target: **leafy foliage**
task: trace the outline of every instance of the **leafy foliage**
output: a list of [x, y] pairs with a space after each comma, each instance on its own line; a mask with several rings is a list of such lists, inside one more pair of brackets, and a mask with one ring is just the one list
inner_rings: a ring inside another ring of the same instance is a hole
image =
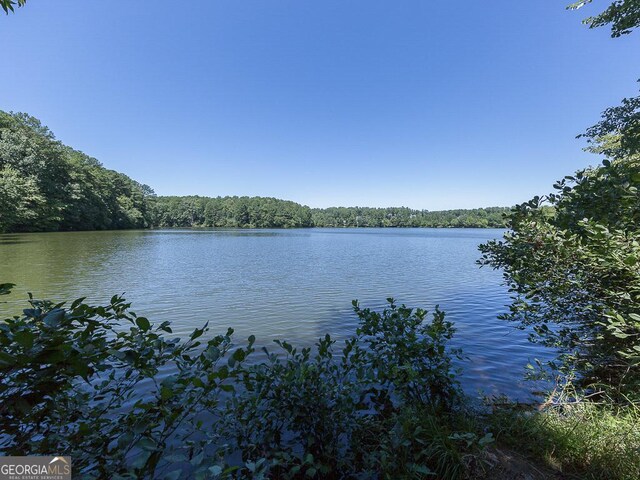
[[[577, 137], [584, 137], [599, 150], [610, 158], [622, 158], [640, 153], [640, 96], [622, 99], [621, 105], [608, 108], [603, 112], [601, 121], [588, 129], [584, 134]], [[616, 0], [603, 12], [596, 16], [583, 20], [590, 28], [611, 25], [611, 36], [615, 38], [630, 33], [640, 25], [640, 0]], [[567, 7], [576, 10], [592, 2], [592, 0], [582, 0]], [[614, 136], [618, 141], [609, 145], [600, 145], [603, 138]]]
[[107, 306], [91, 307], [79, 299], [66, 309], [64, 305], [31, 300], [31, 307], [20, 317], [5, 320], [0, 326], [0, 439], [0, 451], [5, 455], [44, 454], [54, 451], [73, 456], [75, 471], [88, 478], [116, 478], [124, 473], [139, 476], [151, 475], [166, 466], [165, 452], [170, 441], [174, 455], [183, 454], [185, 459], [192, 459], [196, 441], [189, 439], [199, 425], [192, 420], [197, 413], [215, 408], [219, 392], [229, 387], [233, 372], [220, 362], [229, 350], [231, 330], [225, 335], [211, 338], [203, 345], [196, 339], [206, 333], [206, 327], [194, 331], [186, 341], [165, 337], [171, 330], [167, 321], [154, 328], [147, 319], [129, 311], [129, 304], [116, 295]]
[[637, 398], [640, 391], [640, 232], [640, 157], [634, 156], [624, 159], [603, 161], [603, 166], [583, 170], [558, 182], [555, 186], [557, 193], [535, 198], [514, 208], [510, 220], [510, 230], [501, 241], [493, 241], [481, 246], [482, 264], [504, 269], [504, 278], [514, 295], [509, 314], [503, 317], [533, 328], [532, 339], [560, 350], [564, 370], [576, 369], [582, 376], [585, 384], [600, 383], [621, 393]]
[[[601, 13], [595, 16], [586, 18], [583, 22], [591, 28], [595, 28], [608, 25], [611, 25], [611, 37], [619, 37], [623, 35], [628, 34], [635, 28], [640, 26], [640, 1], [636, 0], [615, 0]], [[581, 0], [572, 4], [567, 8], [575, 10], [580, 9], [593, 1], [591, 0]]]
[[0, 8], [2, 8], [7, 15], [10, 11], [14, 13], [15, 6], [21, 7], [25, 5], [26, 4], [26, 0], [0, 0]]
[[0, 232], [141, 228], [149, 225], [153, 192], [150, 188], [137, 182], [122, 174], [103, 168], [98, 161], [55, 140], [53, 133], [36, 118], [20, 113], [8, 113], [0, 111]]
[[[346, 341], [341, 353], [334, 354], [334, 341], [328, 335], [318, 341], [314, 354], [310, 348], [299, 349], [284, 341], [276, 341], [285, 358], [266, 350], [267, 361], [251, 363], [255, 339], [252, 335], [244, 347], [232, 346], [232, 330], [211, 339], [206, 325], [183, 340], [172, 338], [168, 321], [154, 327], [149, 320], [132, 312], [124, 299], [115, 295], [107, 306], [90, 306], [80, 299], [68, 306], [32, 299], [22, 315], [0, 322], [0, 453], [4, 455], [46, 454], [52, 452], [73, 456], [75, 473], [86, 478], [369, 478], [425, 477], [437, 472], [440, 478], [458, 478], [465, 472], [464, 454], [481, 450], [491, 440], [464, 429], [468, 428], [451, 359], [460, 353], [447, 347], [454, 328], [437, 309], [430, 322], [425, 311], [396, 306], [391, 299], [388, 307], [379, 313], [353, 305], [361, 323], [354, 337]], [[2, 292], [9, 291], [11, 284], [2, 284]]]
[[309, 348], [298, 349], [286, 342], [276, 342], [285, 353], [284, 360], [265, 349], [269, 361], [242, 370], [241, 378], [246, 392], [229, 403], [230, 432], [247, 463], [261, 462], [278, 478], [297, 478], [297, 474], [320, 478], [373, 477], [381, 471], [387, 476], [427, 474], [436, 463], [435, 445], [430, 443], [431, 451], [420, 444], [430, 434], [441, 433], [442, 420], [421, 437], [418, 420], [410, 420], [409, 412], [424, 419], [442, 416], [445, 420], [454, 404], [459, 404], [460, 396], [449, 354], [459, 355], [457, 351], [448, 351], [446, 345], [453, 333], [452, 324], [444, 319], [444, 313], [436, 309], [431, 322], [426, 322], [426, 311], [396, 306], [390, 298], [388, 307], [380, 313], [361, 308], [354, 301], [354, 308], [361, 321], [356, 336], [348, 340], [338, 356], [334, 351], [334, 342], [328, 335], [317, 343], [314, 356]]
[[601, 121], [588, 129], [585, 133], [577, 137], [586, 137], [592, 151], [603, 154], [610, 158], [622, 159], [628, 156], [640, 154], [640, 96], [622, 99], [621, 105], [608, 108], [603, 112]]

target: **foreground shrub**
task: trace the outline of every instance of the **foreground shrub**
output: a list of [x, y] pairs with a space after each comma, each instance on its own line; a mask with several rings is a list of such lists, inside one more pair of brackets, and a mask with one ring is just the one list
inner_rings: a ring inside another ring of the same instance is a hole
[[[168, 321], [154, 327], [149, 320], [132, 312], [124, 299], [115, 295], [107, 306], [90, 306], [80, 299], [69, 305], [33, 300], [22, 315], [0, 321], [0, 455], [58, 454], [73, 457], [75, 476], [86, 478], [376, 478], [420, 477], [458, 478], [466, 471], [464, 456], [491, 440], [469, 431], [451, 358], [460, 353], [447, 347], [455, 329], [437, 308], [430, 321], [425, 311], [396, 306], [392, 299], [381, 313], [353, 304], [360, 321], [356, 334], [338, 352], [330, 336], [320, 339], [314, 348], [298, 349], [285, 341], [276, 342], [284, 355], [267, 351], [267, 360], [260, 363], [247, 361], [254, 351], [252, 335], [244, 347], [233, 347], [232, 332], [210, 338], [207, 326], [193, 331], [186, 339], [173, 338]], [[0, 293], [7, 293], [11, 285], [0, 285]]]
[[154, 475], [169, 445], [174, 452], [185, 451], [185, 458], [194, 458], [194, 448], [203, 448], [190, 438], [200, 426], [192, 421], [197, 413], [216, 410], [220, 391], [232, 388], [233, 370], [220, 363], [231, 346], [231, 329], [226, 335], [213, 337], [203, 344], [196, 340], [207, 331], [206, 327], [195, 331], [184, 341], [164, 336], [172, 332], [167, 321], [154, 328], [147, 319], [129, 311], [129, 304], [116, 295], [107, 306], [92, 307], [78, 300], [66, 308], [61, 304], [31, 300], [31, 308], [25, 309], [23, 315], [0, 322], [0, 453], [4, 455], [65, 454], [73, 457], [74, 471], [84, 477], [113, 478], [126, 473], [139, 477]]
[[[446, 321], [444, 313], [436, 309], [430, 322], [426, 321], [426, 311], [395, 306], [393, 299], [388, 299], [390, 305], [380, 313], [361, 308], [354, 301], [354, 309], [361, 320], [356, 335], [345, 342], [344, 348], [336, 354], [333, 341], [328, 335], [317, 343], [314, 355], [309, 347], [299, 350], [286, 342], [277, 342], [285, 354], [284, 359], [266, 350], [268, 362], [243, 368], [240, 375], [245, 390], [230, 401], [226, 426], [233, 443], [242, 453], [245, 462], [262, 465], [277, 477], [295, 478], [297, 474], [327, 478], [344, 478], [355, 475], [373, 478], [378, 473], [428, 474], [441, 455], [435, 444], [442, 425], [448, 423], [448, 415], [459, 402], [460, 393], [451, 362], [451, 354], [457, 355], [458, 351], [449, 351], [446, 344], [453, 334], [453, 325]], [[437, 427], [421, 435], [421, 418], [437, 419]], [[453, 462], [444, 460], [445, 470]]]

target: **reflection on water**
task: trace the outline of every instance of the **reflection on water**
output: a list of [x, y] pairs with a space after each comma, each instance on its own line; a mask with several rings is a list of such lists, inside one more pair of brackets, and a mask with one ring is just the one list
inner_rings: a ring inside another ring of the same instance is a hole
[[498, 271], [477, 268], [477, 244], [501, 235], [501, 230], [471, 229], [328, 229], [276, 230], [199, 229], [25, 234], [0, 235], [0, 283], [11, 282], [18, 285], [6, 304], [0, 304], [0, 314], [16, 313], [23, 309], [27, 291], [39, 298], [67, 300], [86, 295], [93, 302], [106, 302], [114, 293], [125, 293], [135, 310], [156, 322], [171, 320], [175, 334], [183, 334], [209, 321], [214, 334], [233, 326], [240, 339], [255, 333], [259, 343], [268, 344], [277, 337], [308, 345], [326, 333], [341, 339], [353, 333], [357, 320], [351, 309], [351, 299], [358, 299], [364, 307], [381, 307], [390, 295], [400, 303], [431, 309], [438, 304], [457, 325], [456, 344], [462, 346], [469, 360], [465, 364], [465, 388], [471, 392], [481, 388], [487, 393], [503, 392], [521, 396], [525, 390], [519, 382], [525, 364], [543, 352], [526, 341], [526, 334], [495, 318], [509, 301]]
[[23, 235], [6, 234], [4, 235], [0, 235], [0, 245], [10, 245], [14, 244], [27, 243], [29, 242], [29, 238]]

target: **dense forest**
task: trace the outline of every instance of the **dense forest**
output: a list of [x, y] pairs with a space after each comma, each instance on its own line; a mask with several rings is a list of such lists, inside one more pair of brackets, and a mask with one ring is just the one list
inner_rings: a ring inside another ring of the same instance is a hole
[[142, 228], [150, 226], [152, 189], [120, 173], [106, 169], [95, 159], [56, 140], [52, 132], [37, 119], [27, 114], [0, 112], [0, 232], [55, 231]]
[[0, 232], [62, 231], [170, 227], [283, 228], [323, 227], [505, 227], [507, 208], [496, 207], [480, 209], [432, 212], [425, 210], [415, 210], [404, 207], [396, 208], [335, 207], [324, 209], [312, 209], [294, 202], [266, 197], [219, 197], [183, 196], [157, 197], [149, 186], [141, 184], [123, 174], [104, 168], [99, 161], [56, 140], [52, 132], [37, 119], [24, 113], [9, 113], [0, 111]]
[[281, 228], [312, 227], [311, 209], [294, 202], [265, 197], [218, 197], [214, 198], [197, 196], [169, 196], [156, 198], [153, 211], [153, 225], [159, 227], [216, 227], [239, 228]]

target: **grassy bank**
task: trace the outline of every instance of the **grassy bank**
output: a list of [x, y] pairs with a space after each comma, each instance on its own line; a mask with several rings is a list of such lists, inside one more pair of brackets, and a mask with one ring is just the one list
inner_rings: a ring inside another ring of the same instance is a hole
[[486, 419], [487, 425], [496, 434], [498, 447], [518, 454], [524, 463], [530, 465], [530, 474], [535, 478], [558, 478], [635, 480], [640, 478], [640, 407], [634, 403], [616, 407], [607, 402], [597, 403], [586, 401], [578, 401], [545, 406], [541, 411], [523, 411], [506, 408], [496, 410]]

